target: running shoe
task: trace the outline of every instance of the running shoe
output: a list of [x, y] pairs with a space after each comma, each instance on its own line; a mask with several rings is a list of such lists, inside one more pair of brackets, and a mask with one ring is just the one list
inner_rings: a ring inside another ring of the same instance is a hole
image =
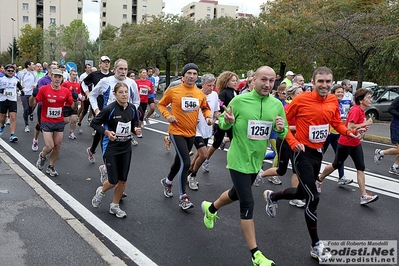
[[165, 147], [167, 151], [171, 150], [171, 143], [172, 143], [169, 136], [164, 136]]
[[385, 155], [380, 154], [381, 150], [382, 149], [376, 149], [375, 152], [374, 158], [374, 162], [378, 165], [379, 165], [381, 160], [384, 156]]
[[38, 151], [38, 140], [33, 139], [32, 144], [32, 148], [31, 146], [32, 150], [33, 151]]
[[289, 203], [290, 205], [295, 206], [299, 208], [301, 208], [305, 206], [307, 204], [304, 201], [296, 199], [292, 200], [290, 200]]
[[204, 223], [206, 227], [206, 228], [211, 229], [214, 227], [214, 223], [217, 217], [218, 219], [217, 212], [216, 213], [212, 213], [209, 211], [209, 207], [210, 207], [212, 203], [207, 201], [203, 201], [201, 204], [201, 208], [204, 213]]
[[389, 172], [388, 170], [389, 173], [399, 175], [399, 168], [394, 168], [396, 167], [391, 166]]
[[49, 165], [46, 170], [46, 173], [53, 177], [58, 176], [58, 172], [55, 170], [54, 166], [51, 166]]
[[133, 146], [137, 146], [138, 144], [138, 142], [133, 136], [131, 142]]
[[78, 132], [79, 134], [83, 134], [83, 128], [82, 130], [81, 126], [78, 127]]
[[316, 187], [318, 193], [321, 193], [322, 185], [323, 187], [323, 182], [316, 179], [315, 183]]
[[282, 183], [282, 182], [278, 176], [269, 176], [268, 179], [268, 181], [272, 183], [277, 185], [281, 185]]
[[102, 191], [103, 186], [99, 186], [96, 190], [94, 197], [92, 199], [92, 206], [96, 208], [98, 208], [100, 205], [102, 201], [102, 200], [105, 196], [105, 195]]
[[111, 202], [109, 211], [111, 214], [115, 214], [117, 218], [126, 218], [127, 216], [126, 212], [122, 210], [121, 210], [119, 205], [113, 205]]
[[106, 167], [105, 165], [101, 165], [99, 166], [100, 176], [100, 182], [103, 184], [107, 179], [108, 181], [108, 176]]
[[161, 183], [164, 189], [164, 196], [168, 198], [173, 197], [173, 194], [171, 188], [172, 190], [172, 182], [171, 184], [167, 184], [166, 179], [168, 178], [164, 177], [166, 178], [161, 179]]
[[347, 185], [353, 182], [353, 179], [346, 178], [344, 175], [343, 177], [339, 178], [338, 181], [338, 185], [340, 186]]
[[209, 172], [209, 167], [210, 161], [211, 160], [207, 159], [203, 162], [202, 167], [203, 171], [205, 172]]
[[257, 250], [254, 254], [252, 260], [253, 265], [256, 266], [275, 266], [275, 265], [274, 261], [268, 259], [263, 255], [261, 251]]
[[378, 200], [378, 195], [372, 195], [371, 193], [367, 193], [367, 194], [361, 197], [360, 198], [360, 203], [361, 205], [365, 205], [373, 202]]
[[91, 118], [88, 118], [87, 122], [90, 126], [92, 119]]
[[12, 142], [17, 142], [18, 141], [18, 137], [15, 135], [13, 133], [10, 137], [9, 141]]
[[77, 138], [73, 132], [69, 133], [69, 139], [73, 140]]
[[10, 118], [8, 116], [6, 119], [6, 125], [10, 125]]
[[264, 178], [261, 176], [264, 171], [261, 169], [260, 169], [253, 184], [254, 184], [255, 187], [258, 187], [260, 182], [264, 182]]
[[26, 125], [24, 131], [25, 132], [27, 133], [30, 132], [30, 126], [28, 125]]
[[181, 196], [179, 200], [179, 207], [180, 207], [184, 210], [186, 210], [194, 207], [194, 206], [189, 199], [189, 197], [185, 194]]
[[88, 155], [88, 159], [90, 163], [95, 163], [95, 158], [93, 153], [91, 151], [89, 146], [86, 150], [86, 151]]
[[158, 118], [161, 116], [159, 114], [154, 111], [154, 113], [152, 115], [153, 118]]
[[273, 193], [273, 191], [271, 190], [266, 190], [263, 192], [263, 196], [266, 202], [266, 212], [270, 217], [274, 218], [276, 215], [276, 209], [278, 208], [277, 203], [277, 202], [271, 200], [270, 197]]
[[149, 118], [144, 118], [146, 125], [150, 125], [150, 123]]
[[189, 188], [192, 190], [198, 190], [198, 186], [199, 182], [198, 184], [197, 180], [195, 176], [192, 176], [192, 174], [189, 174], [187, 177], [187, 181], [189, 185]]
[[320, 262], [327, 262], [331, 257], [332, 256], [329, 250], [329, 249], [326, 248], [323, 242], [319, 240], [313, 248], [312, 246], [310, 250], [310, 254], [313, 258], [317, 258], [319, 261]]
[[143, 138], [143, 135], [141, 134], [137, 135], [136, 134], [137, 138]]
[[33, 118], [33, 114], [30, 114], [29, 117], [30, 121], [33, 121], [34, 117]]
[[1, 127], [0, 128], [0, 136], [4, 134], [4, 130], [5, 126]]
[[42, 157], [42, 152], [40, 152], [39, 155], [38, 159], [36, 163], [36, 167], [40, 170], [42, 170], [46, 161], [46, 160], [47, 159]]
[[121, 200], [122, 199], [127, 197], [127, 193], [124, 191], [122, 194]]
[[96, 134], [96, 130], [93, 130], [92, 134], [93, 138]]

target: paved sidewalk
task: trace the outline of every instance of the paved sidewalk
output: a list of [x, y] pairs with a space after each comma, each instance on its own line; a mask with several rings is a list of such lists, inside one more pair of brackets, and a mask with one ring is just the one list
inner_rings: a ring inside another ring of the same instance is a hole
[[392, 144], [390, 138], [390, 122], [380, 122], [372, 125], [371, 125], [369, 129], [365, 134], [363, 138], [365, 140], [377, 142], [379, 143]]
[[125, 265], [125, 263], [117, 257], [93, 234], [46, 191], [31, 177], [12, 161], [10, 157], [0, 150], [0, 252], [0, 265], [100, 265]]

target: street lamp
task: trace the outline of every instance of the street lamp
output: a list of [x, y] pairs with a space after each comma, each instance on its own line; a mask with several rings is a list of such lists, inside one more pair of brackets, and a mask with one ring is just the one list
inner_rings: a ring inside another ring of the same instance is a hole
[[12, 62], [11, 62], [13, 65], [14, 61], [14, 24], [15, 20], [12, 16], [11, 18], [12, 22]]

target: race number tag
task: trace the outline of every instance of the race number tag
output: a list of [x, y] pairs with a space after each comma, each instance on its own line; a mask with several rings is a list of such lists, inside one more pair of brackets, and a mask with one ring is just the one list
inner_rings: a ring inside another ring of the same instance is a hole
[[10, 96], [10, 97], [14, 96], [14, 94], [15, 90], [13, 89], [6, 89], [4, 93], [5, 96]]
[[192, 112], [198, 109], [199, 107], [199, 99], [195, 98], [187, 97], [182, 97], [182, 110], [185, 112]]
[[57, 108], [53, 108], [49, 107], [47, 110], [47, 118], [60, 118], [62, 114], [62, 107]]
[[148, 95], [148, 87], [144, 88], [140, 88], [140, 95]]
[[117, 141], [126, 141], [130, 139], [131, 133], [131, 122], [126, 123], [120, 122], [118, 122], [116, 129], [115, 136], [116, 134]]
[[310, 142], [315, 143], [325, 142], [328, 136], [329, 132], [329, 124], [324, 124], [326, 125], [310, 126], [309, 127], [309, 138]]
[[247, 133], [247, 137], [250, 139], [257, 140], [262, 140], [269, 139], [272, 129], [272, 122], [268, 121], [253, 120], [249, 120], [248, 123]]

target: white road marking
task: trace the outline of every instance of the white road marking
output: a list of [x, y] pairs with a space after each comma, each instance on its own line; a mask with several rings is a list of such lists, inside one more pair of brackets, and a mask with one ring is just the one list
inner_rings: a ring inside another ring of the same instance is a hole
[[[2, 139], [0, 137], [0, 145], [6, 149], [10, 154], [30, 171], [49, 189], [62, 199], [67, 204], [81, 216], [85, 220], [93, 226], [97, 230], [106, 237], [135, 263], [141, 265], [156, 266], [157, 264], [151, 260], [127, 240], [101, 220], [74, 198], [60, 187], [37, 168]], [[102, 255], [93, 244], [93, 242], [89, 241], [85, 238], [87, 242], [93, 246], [101, 256]], [[35, 181], [26, 172], [25, 174], [30, 181]], [[1, 153], [2, 158], [7, 155]], [[42, 197], [46, 200], [46, 197]], [[72, 228], [76, 229], [71, 225]]]

